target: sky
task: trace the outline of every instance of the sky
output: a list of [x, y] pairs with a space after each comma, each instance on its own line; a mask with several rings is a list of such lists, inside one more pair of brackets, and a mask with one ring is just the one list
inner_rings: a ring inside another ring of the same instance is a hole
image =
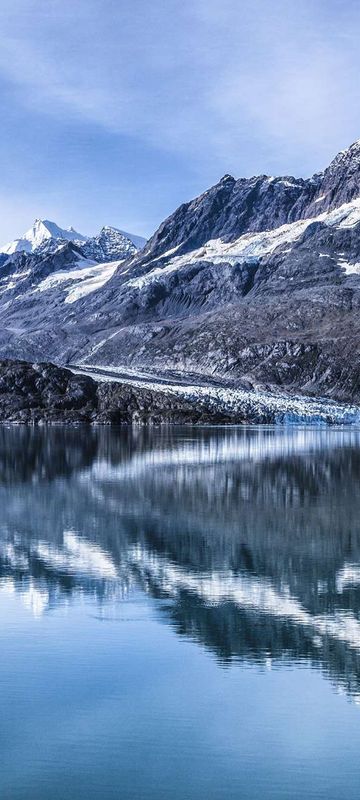
[[147, 237], [181, 203], [201, 193], [228, 172], [236, 177], [258, 174], [309, 175], [323, 168], [338, 151], [360, 137], [360, 50], [358, 44], [360, 25], [360, 2], [352, 0], [171, 0], [0, 0], [0, 81], [1, 111], [0, 184], [0, 242], [5, 242], [24, 232], [38, 216], [92, 235], [106, 223]]

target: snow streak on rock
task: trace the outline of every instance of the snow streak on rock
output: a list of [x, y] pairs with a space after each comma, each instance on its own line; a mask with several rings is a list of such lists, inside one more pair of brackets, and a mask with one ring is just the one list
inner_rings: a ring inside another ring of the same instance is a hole
[[66, 270], [53, 273], [40, 283], [36, 291], [43, 292], [55, 289], [60, 288], [66, 293], [65, 303], [73, 303], [103, 286], [112, 276], [121, 262], [114, 262], [99, 264], [89, 261], [79, 261], [78, 268], [66, 271]]

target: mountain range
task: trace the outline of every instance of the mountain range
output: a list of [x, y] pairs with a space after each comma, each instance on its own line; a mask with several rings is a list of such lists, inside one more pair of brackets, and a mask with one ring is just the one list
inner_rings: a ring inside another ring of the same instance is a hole
[[98, 235], [91, 237], [86, 236], [78, 232], [72, 227], [65, 229], [60, 227], [54, 222], [44, 219], [36, 219], [31, 228], [20, 237], [0, 247], [0, 255], [11, 255], [18, 252], [33, 253], [44, 247], [51, 247], [62, 242], [70, 241], [82, 247], [85, 254], [98, 260], [113, 259], [118, 259], [133, 255], [138, 249], [142, 249], [146, 243], [146, 238], [127, 233], [111, 226], [104, 226]]
[[97, 376], [164, 384], [221, 387], [233, 391], [298, 394], [354, 403], [360, 403], [360, 139], [335, 157], [328, 167], [310, 178], [260, 176], [236, 179], [228, 174], [196, 199], [182, 205], [162, 223], [147, 243], [113, 228], [103, 228], [97, 237], [87, 238], [72, 229], [63, 230], [51, 222], [37, 220], [30, 232], [2, 249], [0, 275], [0, 357], [67, 364]]

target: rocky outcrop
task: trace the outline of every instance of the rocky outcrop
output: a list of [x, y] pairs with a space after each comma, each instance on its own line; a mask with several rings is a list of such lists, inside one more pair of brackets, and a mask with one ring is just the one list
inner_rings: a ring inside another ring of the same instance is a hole
[[5, 360], [0, 363], [0, 422], [32, 424], [75, 424], [82, 423], [125, 424], [142, 423], [146, 424], [173, 423], [242, 422], [247, 420], [248, 415], [237, 412], [231, 415], [216, 407], [212, 408], [205, 402], [196, 403], [159, 391], [133, 387], [117, 383], [96, 383], [91, 377], [74, 374], [70, 371], [51, 364], [31, 364], [26, 362]]

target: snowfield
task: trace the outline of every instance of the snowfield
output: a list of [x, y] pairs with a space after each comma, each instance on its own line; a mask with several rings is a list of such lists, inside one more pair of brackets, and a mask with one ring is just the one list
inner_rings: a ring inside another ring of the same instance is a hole
[[110, 262], [101, 264], [84, 259], [83, 261], [79, 261], [77, 268], [73, 270], [65, 270], [53, 273], [50, 275], [39, 284], [35, 291], [40, 292], [61, 288], [66, 292], [65, 303], [72, 303], [102, 287], [111, 278], [115, 271], [122, 261]]
[[[360, 223], [360, 199], [357, 199], [330, 212], [323, 212], [317, 216], [283, 225], [275, 229], [253, 233], [246, 233], [233, 242], [226, 243], [219, 239], [210, 240], [203, 246], [184, 255], [171, 257], [165, 267], [156, 267], [145, 275], [128, 279], [127, 285], [139, 288], [183, 267], [189, 264], [201, 261], [209, 261], [213, 263], [238, 263], [242, 261], [256, 260], [270, 254], [279, 247], [290, 245], [289, 252], [293, 243], [300, 238], [309, 226], [315, 223], [322, 223], [329, 227], [344, 228], [350, 228]], [[171, 256], [174, 251], [170, 251], [161, 258]], [[131, 267], [126, 271], [131, 274]]]

